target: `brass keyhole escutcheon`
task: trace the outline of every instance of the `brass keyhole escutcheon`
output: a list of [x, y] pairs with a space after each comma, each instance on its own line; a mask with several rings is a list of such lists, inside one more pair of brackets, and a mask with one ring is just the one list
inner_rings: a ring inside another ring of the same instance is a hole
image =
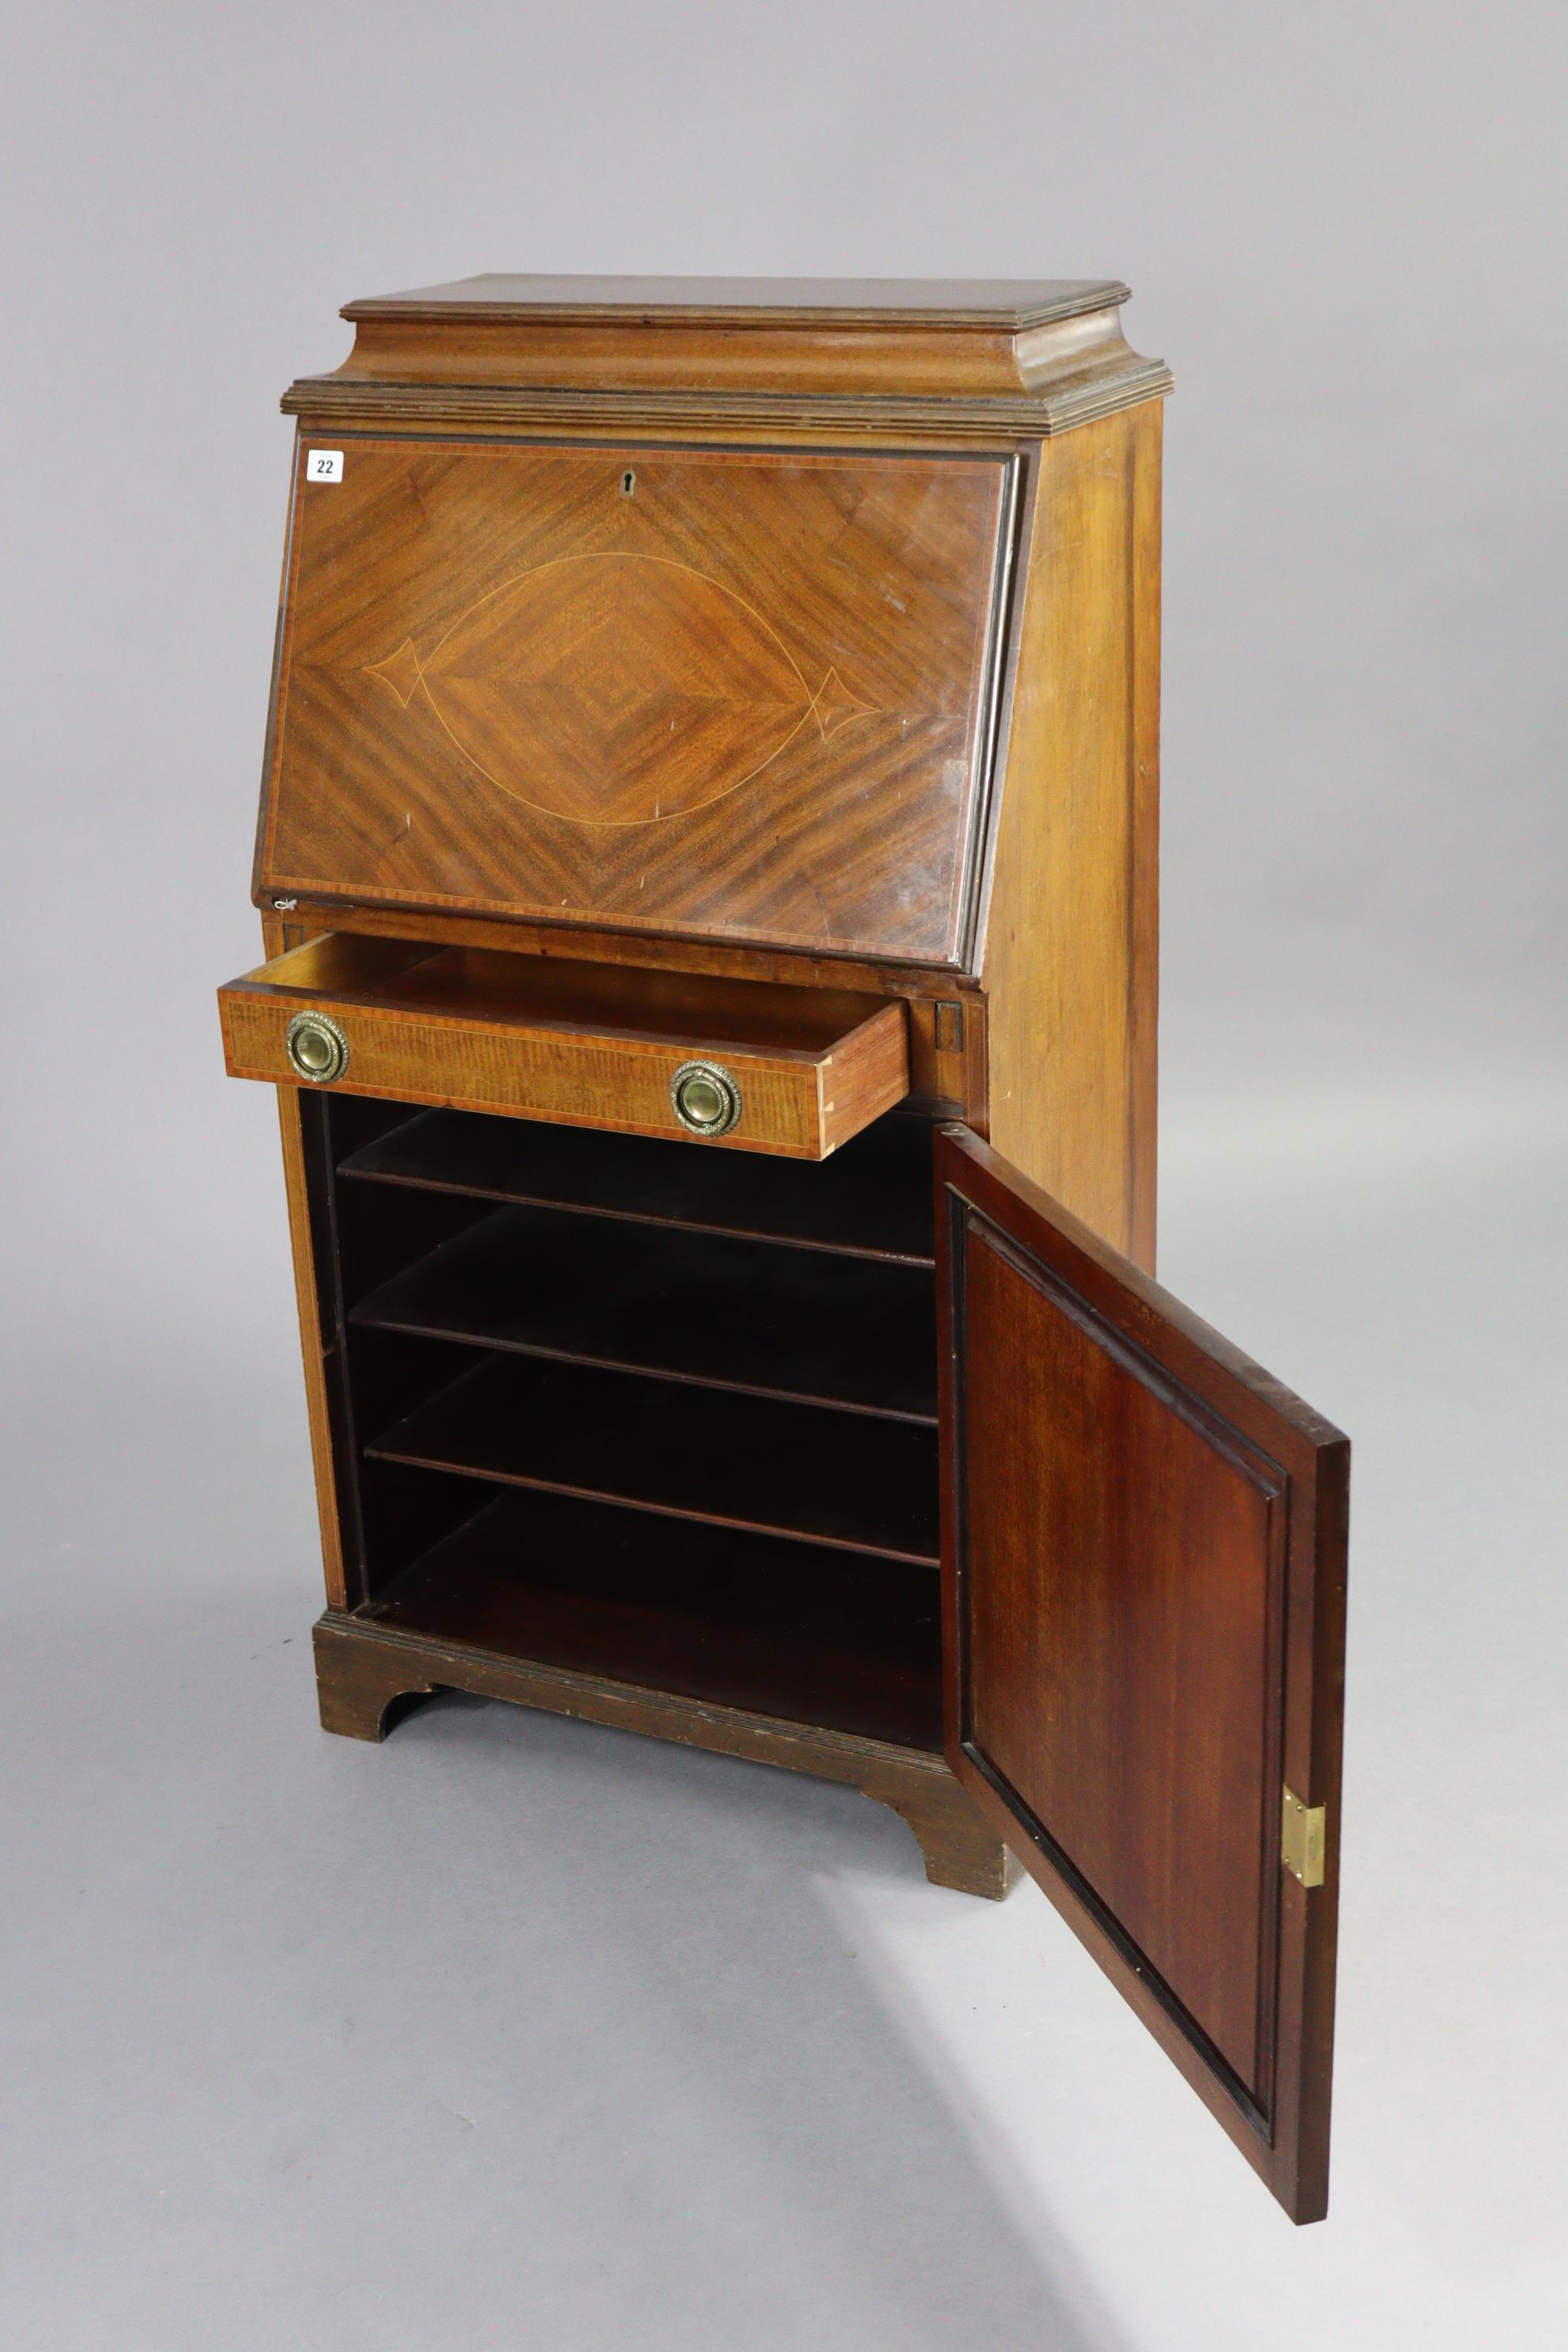
[[337, 1023], [323, 1013], [307, 1012], [295, 1014], [285, 1034], [285, 1049], [291, 1069], [301, 1078], [313, 1084], [328, 1084], [340, 1077], [349, 1065], [350, 1052], [347, 1037]]
[[689, 1131], [710, 1139], [721, 1136], [734, 1129], [742, 1115], [742, 1097], [738, 1083], [722, 1066], [705, 1061], [692, 1061], [680, 1066], [671, 1080], [671, 1098], [678, 1119]]

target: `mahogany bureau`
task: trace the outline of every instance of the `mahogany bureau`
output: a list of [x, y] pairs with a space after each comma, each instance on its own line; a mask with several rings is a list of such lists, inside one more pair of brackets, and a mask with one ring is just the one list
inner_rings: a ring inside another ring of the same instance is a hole
[[315, 1641], [323, 1723], [374, 1740], [413, 1696], [454, 1686], [853, 1783], [906, 1817], [936, 1883], [1000, 1896], [1017, 1862], [1033, 1874], [1296, 2220], [1324, 2211], [1333, 1991], [1347, 1478], [1346, 1442], [1153, 1283], [1160, 427], [1168, 374], [1123, 341], [1117, 284], [484, 278], [349, 305], [351, 356], [286, 396], [299, 424], [256, 872], [268, 961], [220, 992], [229, 1071], [278, 1086], [328, 1595]]

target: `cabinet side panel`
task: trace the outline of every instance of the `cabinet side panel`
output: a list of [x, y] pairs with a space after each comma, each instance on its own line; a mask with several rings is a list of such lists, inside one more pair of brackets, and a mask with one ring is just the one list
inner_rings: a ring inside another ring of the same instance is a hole
[[1159, 878], [1163, 402], [1155, 402], [1129, 416], [1132, 499], [1131, 695], [1132, 738], [1129, 784], [1131, 902], [1129, 933], [1130, 1086], [1128, 1142], [1131, 1199], [1128, 1255], [1145, 1273], [1155, 1271], [1156, 1223], [1159, 961]]
[[[323, 1343], [323, 1326], [314, 1266], [300, 1090], [293, 1086], [279, 1086], [278, 1096], [290, 1243], [299, 1315], [302, 1361], [321, 1541], [325, 1589], [329, 1605], [341, 1610], [348, 1606], [343, 1552], [339, 1519]], [[269, 917], [262, 924], [268, 957], [300, 942], [294, 929]]]
[[984, 967], [990, 1027], [990, 1141], [1000, 1153], [1146, 1271], [1153, 1265], [1158, 798], [1160, 404], [1157, 401], [1050, 440], [1042, 448]]

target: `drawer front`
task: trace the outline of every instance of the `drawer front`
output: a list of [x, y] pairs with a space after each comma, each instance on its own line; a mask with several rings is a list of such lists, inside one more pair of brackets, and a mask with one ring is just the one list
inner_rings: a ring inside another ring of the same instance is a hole
[[[308, 977], [347, 944], [371, 963], [390, 943], [326, 940], [281, 959], [219, 992], [227, 1067], [237, 1076], [604, 1129], [771, 1154], [821, 1159], [909, 1092], [907, 1019], [901, 1001], [876, 1003], [833, 1038], [756, 1045], [736, 1040], [721, 1017], [708, 1031], [691, 1024], [684, 1034], [634, 1035], [558, 1018], [454, 1016], [449, 1006], [471, 984], [459, 959], [438, 959], [372, 985], [327, 991], [289, 983], [300, 966]], [[394, 1001], [400, 989], [437, 999], [432, 1009]]]
[[332, 478], [311, 478], [309, 436], [300, 452], [258, 882], [266, 893], [518, 916], [945, 964], [961, 958], [985, 797], [1016, 462], [1001, 454], [770, 451], [479, 443], [345, 434]]

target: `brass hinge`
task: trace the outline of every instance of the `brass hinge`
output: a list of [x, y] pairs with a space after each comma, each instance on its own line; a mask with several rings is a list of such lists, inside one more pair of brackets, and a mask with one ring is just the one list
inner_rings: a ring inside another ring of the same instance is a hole
[[1322, 1885], [1324, 1878], [1326, 1828], [1325, 1807], [1310, 1808], [1286, 1785], [1283, 1790], [1281, 1840], [1281, 1857], [1284, 1866], [1308, 1889]]

